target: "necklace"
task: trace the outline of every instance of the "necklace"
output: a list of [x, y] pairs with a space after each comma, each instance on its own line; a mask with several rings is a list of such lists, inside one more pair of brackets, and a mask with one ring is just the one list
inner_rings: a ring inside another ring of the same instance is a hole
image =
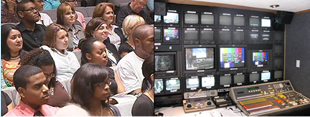
[[20, 56], [16, 56], [18, 57], [11, 57], [10, 60], [16, 60], [20, 58]]

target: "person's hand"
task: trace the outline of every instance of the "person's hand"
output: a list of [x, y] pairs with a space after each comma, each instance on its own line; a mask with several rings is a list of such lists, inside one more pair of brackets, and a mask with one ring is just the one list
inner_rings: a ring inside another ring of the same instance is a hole
[[9, 12], [14, 12], [17, 5], [16, 0], [6, 0], [6, 1], [8, 8]]

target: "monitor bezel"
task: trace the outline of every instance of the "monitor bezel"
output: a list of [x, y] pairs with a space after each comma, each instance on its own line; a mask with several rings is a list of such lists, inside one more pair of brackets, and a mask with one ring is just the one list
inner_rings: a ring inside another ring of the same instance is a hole
[[[284, 65], [284, 60], [283, 56], [281, 57], [274, 57], [273, 60], [273, 69], [277, 70], [278, 69], [283, 69]], [[282, 65], [278, 66], [275, 65], [276, 62], [274, 61], [277, 59], [282, 59]]]
[[[248, 18], [245, 13], [235, 13], [234, 15], [233, 13], [232, 20], [232, 24], [233, 28], [238, 29], [247, 29], [248, 25], [247, 22], [247, 18]], [[244, 19], [244, 25], [243, 26], [239, 26], [235, 25], [234, 24], [235, 17], [243, 17]]]

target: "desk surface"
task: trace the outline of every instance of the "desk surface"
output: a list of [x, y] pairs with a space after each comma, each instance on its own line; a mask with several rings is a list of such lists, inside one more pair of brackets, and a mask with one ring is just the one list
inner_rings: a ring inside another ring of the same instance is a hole
[[188, 116], [195, 117], [213, 117], [230, 116], [247, 116], [241, 112], [240, 109], [235, 107], [236, 106], [231, 106], [220, 108], [213, 109], [209, 110], [193, 112], [185, 113], [183, 109], [183, 106], [180, 106], [176, 107], [164, 107], [156, 109], [155, 108], [156, 113], [157, 111], [164, 114], [164, 116]]

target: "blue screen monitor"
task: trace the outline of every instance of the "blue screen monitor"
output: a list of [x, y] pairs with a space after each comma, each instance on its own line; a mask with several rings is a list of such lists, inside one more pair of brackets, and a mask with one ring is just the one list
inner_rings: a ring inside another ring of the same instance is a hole
[[220, 67], [221, 69], [238, 68], [245, 67], [245, 48], [243, 47], [221, 47], [220, 50]]

